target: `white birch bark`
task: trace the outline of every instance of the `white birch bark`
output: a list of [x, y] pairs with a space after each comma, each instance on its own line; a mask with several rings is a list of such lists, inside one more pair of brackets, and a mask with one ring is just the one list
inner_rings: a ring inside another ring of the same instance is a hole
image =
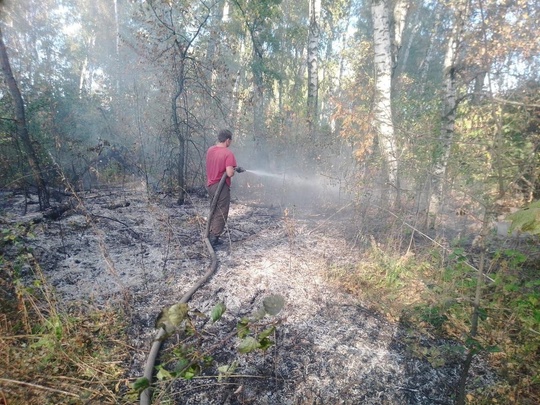
[[444, 185], [454, 134], [457, 102], [456, 93], [456, 77], [455, 72], [457, 56], [457, 52], [461, 38], [466, 14], [468, 10], [468, 0], [460, 0], [457, 4], [453, 27], [448, 39], [445, 54], [443, 72], [443, 99], [441, 115], [441, 131], [439, 135], [438, 143], [434, 155], [434, 159], [431, 174], [431, 185], [429, 203], [429, 212], [432, 216], [433, 224], [435, 223], [437, 215], [440, 213], [445, 194]]
[[403, 33], [405, 28], [409, 7], [408, 0], [397, 0], [393, 12], [393, 20], [394, 38], [392, 42], [393, 49], [392, 53], [393, 57], [394, 69], [397, 65], [397, 62], [400, 50], [403, 44]]
[[387, 177], [388, 183], [396, 192], [396, 197], [398, 197], [399, 186], [398, 177], [398, 153], [397, 149], [392, 116], [391, 97], [392, 75], [392, 64], [391, 39], [389, 17], [389, 9], [387, 0], [373, 0], [371, 8], [374, 33], [374, 60], [376, 76], [376, 90], [374, 112], [374, 124], [378, 131], [378, 136], [380, 151], [386, 163]]

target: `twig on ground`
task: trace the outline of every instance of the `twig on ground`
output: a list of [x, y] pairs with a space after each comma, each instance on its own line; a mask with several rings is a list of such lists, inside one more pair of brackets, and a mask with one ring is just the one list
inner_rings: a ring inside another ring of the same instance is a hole
[[10, 384], [21, 385], [30, 387], [42, 390], [53, 392], [78, 398], [81, 397], [77, 394], [76, 394], [69, 392], [52, 388], [32, 383], [31, 383], [3, 378], [0, 378], [0, 382], [2, 382]]
[[140, 235], [135, 231], [133, 231], [129, 225], [117, 219], [105, 216], [95, 214], [91, 214], [92, 217], [99, 218], [107, 219], [113, 221], [117, 222], [125, 226], [128, 231], [131, 232], [138, 240], [140, 237]]

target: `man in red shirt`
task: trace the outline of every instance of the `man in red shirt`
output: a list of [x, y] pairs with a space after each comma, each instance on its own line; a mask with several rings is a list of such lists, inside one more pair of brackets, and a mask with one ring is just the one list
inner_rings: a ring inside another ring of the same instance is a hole
[[237, 164], [233, 152], [228, 149], [232, 141], [232, 135], [231, 131], [225, 129], [218, 132], [218, 142], [209, 148], [206, 155], [207, 188], [210, 196], [210, 201], [212, 202], [216, 193], [219, 183], [224, 173], [227, 173], [226, 183], [217, 197], [217, 204], [210, 224], [208, 236], [213, 247], [219, 243], [219, 235], [223, 232], [228, 216], [230, 201], [230, 193], [231, 179], [234, 175]]

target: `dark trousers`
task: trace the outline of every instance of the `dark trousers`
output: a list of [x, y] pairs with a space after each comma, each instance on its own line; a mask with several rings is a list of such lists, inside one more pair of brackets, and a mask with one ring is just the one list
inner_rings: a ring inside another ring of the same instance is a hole
[[[219, 236], [223, 232], [228, 216], [229, 209], [230, 205], [230, 187], [226, 184], [224, 184], [220, 193], [218, 197], [217, 204], [213, 216], [212, 215], [209, 231], [209, 236]], [[213, 199], [219, 185], [219, 182], [208, 187], [208, 191], [210, 196], [210, 203], [212, 203]]]

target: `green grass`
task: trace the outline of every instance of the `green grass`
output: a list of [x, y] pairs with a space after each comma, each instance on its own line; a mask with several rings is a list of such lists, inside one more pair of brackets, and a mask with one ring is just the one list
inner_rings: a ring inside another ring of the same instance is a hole
[[446, 360], [454, 360], [473, 345], [486, 356], [501, 378], [497, 385], [467, 395], [468, 404], [516, 403], [524, 405], [540, 403], [540, 262], [528, 259], [538, 256], [539, 250], [526, 252], [506, 249], [498, 250], [490, 256], [487, 271], [492, 281], [488, 280], [484, 288], [479, 313], [479, 333], [473, 341], [464, 337], [470, 333], [473, 300], [477, 279], [476, 270], [468, 264], [469, 257], [463, 249], [457, 249], [444, 260], [439, 248], [429, 248], [413, 253], [401, 254], [393, 249], [372, 241], [371, 246], [356, 265], [350, 265], [345, 268], [330, 268], [327, 273], [330, 280], [371, 305], [373, 309], [385, 314], [389, 319], [407, 325], [417, 333], [453, 339], [460, 344], [461, 352], [457, 354], [454, 347], [449, 352], [438, 348], [435, 352], [417, 345], [413, 337], [408, 344], [410, 351], [428, 360], [435, 366], [443, 365]]
[[[95, 308], [74, 304], [68, 308], [58, 304], [54, 293], [44, 280], [39, 264], [25, 245], [23, 235], [17, 229], [17, 233], [5, 231], [1, 246], [3, 254], [0, 259], [0, 367], [2, 374], [0, 381], [0, 403], [33, 405], [98, 403], [103, 404], [121, 404], [122, 392], [126, 392], [129, 385], [125, 377], [124, 367], [129, 351], [125, 343], [126, 321], [121, 310], [113, 308]], [[23, 269], [33, 275], [33, 282], [27, 284], [19, 276]]]

